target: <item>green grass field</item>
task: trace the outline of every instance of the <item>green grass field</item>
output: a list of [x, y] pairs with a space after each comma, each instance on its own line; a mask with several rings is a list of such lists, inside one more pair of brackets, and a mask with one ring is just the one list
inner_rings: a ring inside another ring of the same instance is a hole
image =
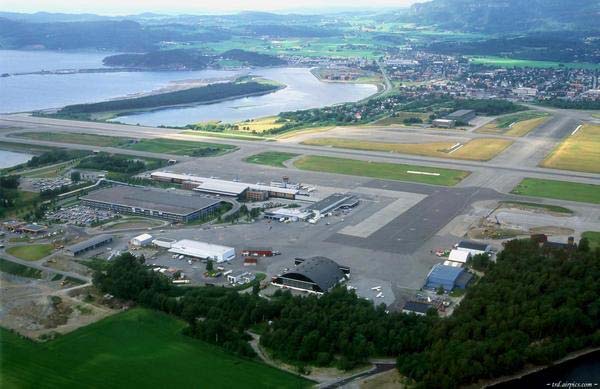
[[471, 173], [466, 171], [400, 164], [363, 161], [359, 160], [311, 155], [302, 157], [295, 161], [294, 165], [299, 169], [306, 170], [350, 175], [392, 180], [406, 181], [437, 185], [450, 186], [455, 185]]
[[156, 139], [143, 139], [136, 143], [131, 143], [126, 146], [127, 149], [157, 153], [162, 153], [180, 155], [185, 155], [201, 157], [222, 155], [237, 149], [235, 146], [223, 144], [191, 141], [173, 140], [171, 139], [160, 138]]
[[236, 149], [236, 147], [224, 144], [168, 139], [164, 138], [142, 139], [137, 142], [131, 138], [80, 133], [42, 132], [26, 132], [19, 135], [19, 137], [23, 138], [56, 142], [87, 145], [102, 147], [115, 147], [117, 148], [168, 154], [198, 156], [214, 156], [221, 155]]
[[19, 138], [23, 138], [46, 141], [63, 143], [89, 145], [103, 147], [120, 147], [132, 141], [133, 140], [129, 138], [92, 134], [64, 132], [24, 132], [18, 135]]
[[541, 209], [549, 211], [558, 213], [573, 214], [573, 211], [567, 208], [555, 205], [548, 204], [534, 203], [529, 202], [511, 201], [501, 201], [500, 203], [505, 206], [513, 206], [526, 208]]
[[524, 178], [510, 193], [521, 195], [537, 197], [541, 197], [589, 203], [600, 204], [600, 185], [587, 184], [564, 181], [546, 180], [544, 179]]
[[544, 68], [551, 68], [564, 67], [571, 68], [594, 69], [600, 69], [600, 64], [588, 63], [564, 63], [549, 61], [544, 61], [526, 60], [510, 58], [490, 56], [474, 56], [470, 58], [470, 63], [502, 67], [521, 67]]
[[599, 247], [600, 247], [600, 232], [596, 231], [587, 231], [581, 234], [583, 235], [581, 236], [587, 238], [590, 242], [590, 248], [593, 250]]
[[272, 151], [271, 151], [269, 151], [249, 156], [244, 160], [249, 163], [267, 165], [277, 167], [285, 167], [284, 162], [299, 155], [298, 154]]
[[51, 244], [27, 244], [29, 245], [14, 246], [6, 249], [6, 252], [11, 255], [20, 259], [28, 261], [36, 261], [45, 257], [52, 253], [53, 247]]
[[48, 342], [39, 344], [22, 338], [2, 328], [0, 340], [3, 352], [0, 368], [0, 388], [36, 388], [42, 386], [48, 388], [192, 388], [196, 387], [205, 388], [301, 388], [310, 386], [310, 382], [263, 364], [228, 354], [216, 347], [180, 334], [186, 324], [165, 314], [143, 309], [133, 309], [105, 319]]
[[0, 258], [0, 271], [9, 274], [30, 278], [36, 278], [38, 279], [42, 277], [42, 273], [40, 270], [19, 264]]

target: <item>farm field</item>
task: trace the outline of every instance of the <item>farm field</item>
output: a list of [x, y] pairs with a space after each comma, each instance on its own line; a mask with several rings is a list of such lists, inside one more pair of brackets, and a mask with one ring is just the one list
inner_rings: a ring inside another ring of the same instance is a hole
[[308, 145], [325, 146], [339, 148], [373, 151], [377, 151], [410, 154], [442, 158], [484, 161], [490, 160], [511, 145], [513, 141], [502, 139], [484, 138], [474, 139], [466, 143], [461, 147], [453, 147], [457, 144], [453, 142], [441, 142], [419, 143], [410, 144], [408, 143], [392, 143], [368, 141], [340, 138], [316, 138], [307, 140], [301, 143]]
[[234, 150], [238, 148], [230, 145], [222, 144], [191, 141], [175, 140], [162, 138], [156, 139], [142, 139], [138, 142], [128, 144], [125, 148], [133, 150], [180, 155], [187, 155], [197, 157], [219, 156]]
[[544, 179], [524, 178], [510, 193], [521, 195], [537, 197], [541, 197], [589, 203], [600, 204], [600, 185], [587, 184], [564, 181], [546, 180]]
[[277, 123], [278, 117], [276, 116], [272, 116], [256, 119], [251, 119], [246, 121], [238, 122], [235, 125], [239, 126], [239, 131], [260, 134], [272, 129], [277, 129], [283, 126], [285, 123]]
[[518, 137], [524, 136], [550, 119], [550, 115], [542, 112], [534, 111], [527, 111], [498, 118], [475, 131], [478, 133], [494, 134]]
[[579, 63], [573, 62], [569, 63], [565, 63], [549, 61], [526, 60], [492, 56], [474, 56], [470, 58], [470, 63], [502, 67], [521, 67], [544, 68], [556, 68], [562, 66], [569, 68], [596, 69], [600, 68], [600, 64], [586, 63]]
[[28, 261], [36, 261], [45, 257], [52, 253], [53, 247], [51, 244], [26, 244], [28, 245], [14, 246], [6, 249], [6, 252], [11, 255], [20, 259]]
[[298, 156], [298, 154], [282, 152], [270, 151], [249, 156], [244, 160], [249, 163], [266, 165], [276, 167], [285, 167], [284, 162], [294, 157]]
[[600, 173], [600, 125], [585, 124], [573, 135], [569, 136], [548, 155], [545, 160], [541, 162], [540, 166], [550, 168], [596, 173]]
[[294, 166], [299, 169], [305, 170], [350, 175], [402, 181], [416, 182], [436, 185], [449, 186], [455, 185], [468, 176], [471, 172], [459, 170], [435, 168], [412, 165], [389, 163], [373, 162], [350, 159], [321, 156], [310, 155], [304, 156], [294, 162]]
[[185, 323], [165, 314], [143, 309], [131, 309], [85, 327], [46, 343], [37, 343], [22, 338], [4, 329], [0, 329], [0, 342], [2, 349], [11, 351], [4, 354], [0, 369], [0, 387], [7, 388], [38, 387], [42, 381], [45, 387], [68, 388], [95, 387], [130, 387], [134, 388], [151, 387], [187, 387], [232, 388], [243, 382], [245, 388], [301, 388], [310, 386], [310, 382], [260, 363], [228, 354], [216, 347], [181, 335]]

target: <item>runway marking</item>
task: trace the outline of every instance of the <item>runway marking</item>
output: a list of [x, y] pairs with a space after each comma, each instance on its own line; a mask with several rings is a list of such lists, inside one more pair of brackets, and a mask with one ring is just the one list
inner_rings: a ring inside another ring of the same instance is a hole
[[440, 174], [438, 173], [425, 172], [415, 171], [406, 171], [407, 173], [412, 174], [426, 175], [433, 176], [440, 176]]
[[579, 125], [571, 134], [571, 136], [575, 135], [582, 126], [583, 125]]
[[459, 144], [461, 145], [451, 150], [448, 154], [452, 154], [454, 152], [460, 149], [465, 145], [461, 144]]

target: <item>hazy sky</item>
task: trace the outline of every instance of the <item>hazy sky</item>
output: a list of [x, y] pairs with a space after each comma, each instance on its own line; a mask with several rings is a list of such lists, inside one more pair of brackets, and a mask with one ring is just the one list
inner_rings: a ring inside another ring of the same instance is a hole
[[40, 11], [78, 13], [84, 12], [115, 15], [120, 14], [148, 12], [179, 13], [183, 12], [196, 13], [231, 12], [246, 10], [273, 11], [297, 11], [304, 8], [312, 10], [323, 8], [333, 8], [340, 9], [346, 7], [354, 8], [363, 7], [403, 7], [422, 0], [288, 0], [229, 0], [215, 1], [155, 0], [90, 0], [84, 1], [62, 0], [0, 0], [3, 11], [22, 12], [35, 12]]

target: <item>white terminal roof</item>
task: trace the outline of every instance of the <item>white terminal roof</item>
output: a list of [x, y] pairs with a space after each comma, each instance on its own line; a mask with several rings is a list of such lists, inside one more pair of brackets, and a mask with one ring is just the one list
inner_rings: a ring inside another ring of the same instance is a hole
[[228, 193], [234, 195], [239, 195], [249, 188], [255, 190], [266, 191], [289, 194], [297, 194], [300, 190], [294, 189], [277, 187], [268, 185], [258, 184], [252, 184], [219, 179], [198, 176], [187, 174], [164, 172], [153, 172], [150, 176], [154, 178], [173, 179], [198, 183], [197, 190], [211, 191], [215, 192]]
[[470, 253], [469, 251], [461, 250], [457, 250], [455, 249], [450, 252], [448, 259], [450, 261], [462, 263], [466, 263], [469, 257], [470, 257]]
[[235, 248], [191, 240], [185, 239], [184, 240], [180, 240], [172, 244], [169, 251], [175, 253], [200, 258], [227, 257], [227, 254], [235, 250]]
[[153, 238], [152, 235], [145, 233], [143, 234], [142, 234], [133, 238], [133, 240], [146, 241], [151, 240]]
[[211, 179], [204, 180], [197, 188], [193, 190], [216, 192], [224, 194], [239, 195], [249, 188], [249, 185], [241, 183], [230, 181]]

